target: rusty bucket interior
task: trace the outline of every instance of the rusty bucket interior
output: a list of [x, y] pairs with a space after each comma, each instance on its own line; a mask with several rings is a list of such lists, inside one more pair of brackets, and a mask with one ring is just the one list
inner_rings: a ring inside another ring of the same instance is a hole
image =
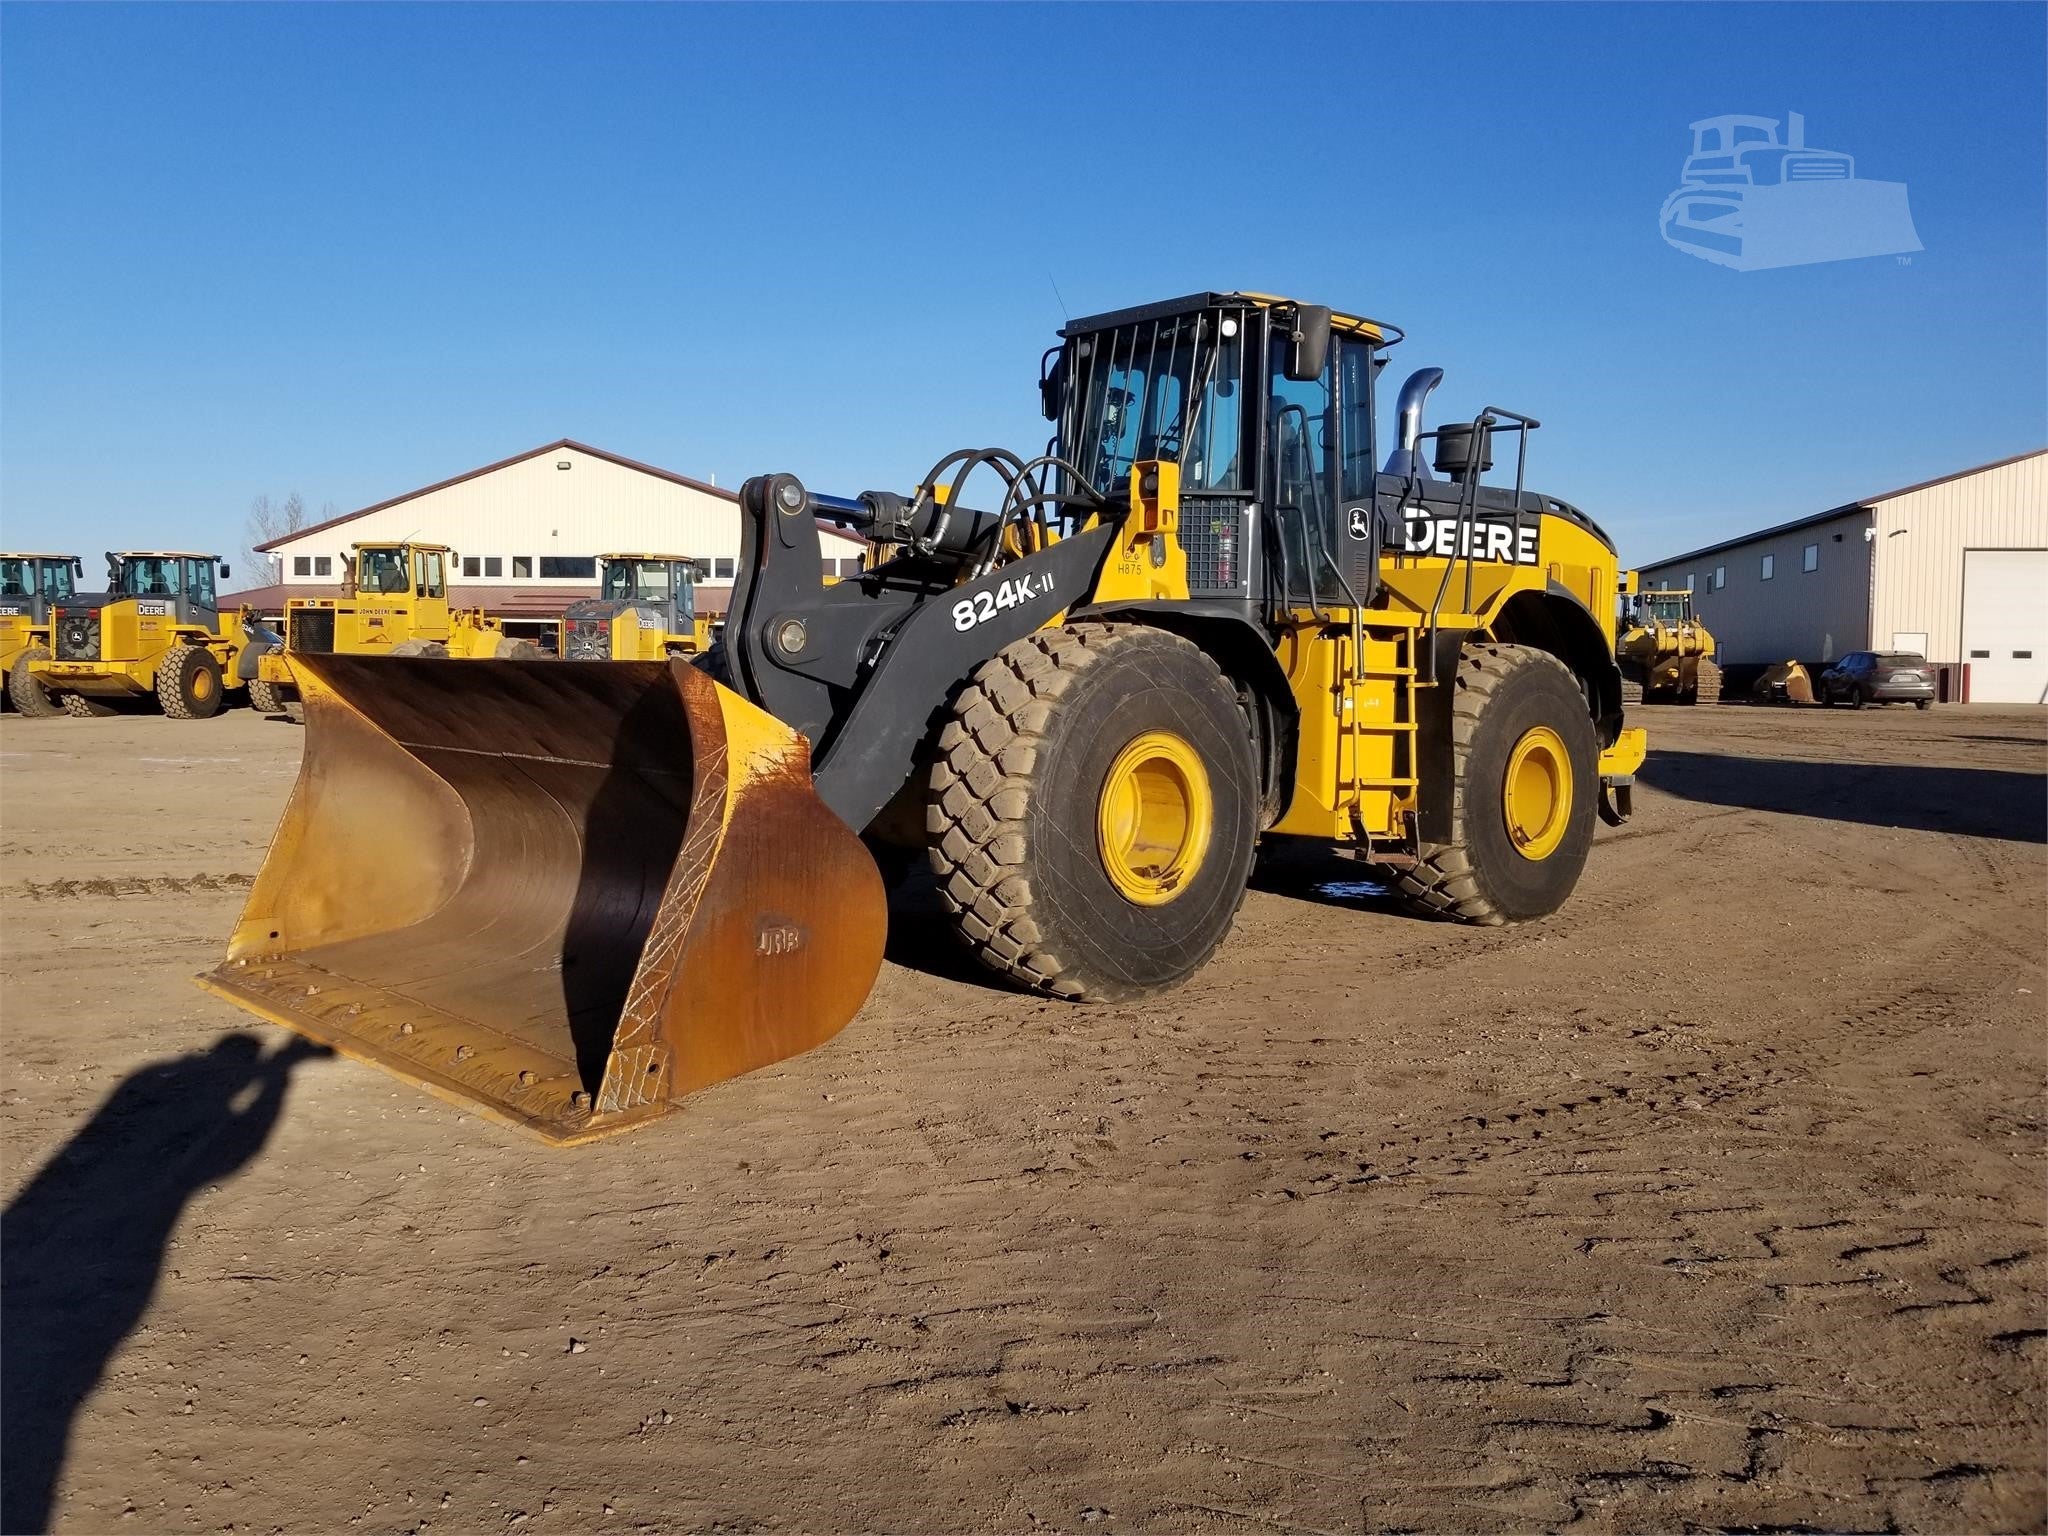
[[224, 960], [199, 983], [251, 1010], [489, 1116], [562, 1144], [588, 1140], [660, 1115], [691, 1090], [800, 1053], [832, 1037], [858, 1010], [878, 973], [887, 920], [881, 878], [857, 836], [815, 797], [803, 738], [683, 662], [532, 662], [310, 655], [293, 658], [307, 714], [301, 774]]

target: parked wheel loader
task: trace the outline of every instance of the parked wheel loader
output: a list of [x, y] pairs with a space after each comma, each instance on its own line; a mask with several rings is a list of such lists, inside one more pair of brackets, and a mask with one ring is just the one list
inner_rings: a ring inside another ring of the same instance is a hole
[[711, 623], [697, 614], [695, 600], [696, 562], [679, 555], [621, 553], [599, 556], [600, 597], [575, 601], [563, 614], [561, 656], [573, 660], [655, 660], [706, 653], [711, 645]]
[[228, 690], [244, 686], [236, 667], [248, 639], [240, 613], [219, 611], [214, 576], [227, 577], [230, 568], [213, 555], [172, 551], [107, 552], [108, 589], [104, 594], [77, 596], [52, 608], [52, 656], [30, 660], [29, 675], [69, 714], [85, 718], [112, 713], [120, 702], [156, 698], [166, 716], [182, 719], [210, 718], [224, 706]]
[[348, 581], [342, 598], [296, 598], [288, 600], [282, 636], [265, 629], [241, 662], [253, 707], [273, 715], [297, 708], [301, 694], [292, 662], [304, 654], [348, 654], [369, 656], [538, 659], [544, 654], [534, 642], [509, 635], [501, 622], [476, 610], [452, 609], [446, 596], [455, 553], [443, 545], [404, 541], [357, 543], [340, 560]]
[[1635, 572], [1628, 572], [1620, 589], [1621, 614], [1617, 620], [1616, 660], [1622, 674], [1625, 703], [1718, 704], [1721, 692], [1721, 672], [1715, 660], [1716, 641], [1695, 613], [1691, 589], [1638, 590]]
[[[834, 1035], [863, 1003], [879, 967], [887, 918], [883, 882], [862, 838], [922, 849], [954, 930], [983, 965], [1020, 988], [1077, 1002], [1140, 999], [1188, 979], [1230, 932], [1260, 840], [1293, 837], [1340, 848], [1385, 871], [1414, 911], [1483, 925], [1539, 919], [1568, 899], [1602, 820], [1624, 820], [1645, 736], [1625, 727], [1613, 636], [1614, 544], [1583, 511], [1523, 485], [1533, 418], [1498, 407], [1424, 431], [1433, 368], [1406, 381], [1388, 462], [1374, 422], [1378, 375], [1398, 328], [1269, 295], [1209, 292], [1069, 323], [1041, 366], [1040, 395], [1056, 439], [1040, 457], [979, 448], [946, 455], [908, 493], [816, 494], [785, 473], [744, 484], [741, 563], [722, 643], [706, 658], [528, 664], [301, 654], [308, 731], [301, 776], [222, 963], [200, 983], [251, 1010], [555, 1144], [584, 1141], [658, 1117], [693, 1089], [805, 1051]], [[870, 570], [827, 585], [815, 552], [820, 517], [896, 550]], [[1512, 447], [1513, 483], [1483, 483], [1497, 450]]]
[[0, 680], [4, 680], [4, 700], [17, 712], [29, 718], [49, 718], [63, 713], [59, 703], [31, 673], [33, 662], [50, 658], [52, 610], [76, 599], [75, 578], [83, 575], [82, 561], [75, 555], [15, 553], [0, 555]]

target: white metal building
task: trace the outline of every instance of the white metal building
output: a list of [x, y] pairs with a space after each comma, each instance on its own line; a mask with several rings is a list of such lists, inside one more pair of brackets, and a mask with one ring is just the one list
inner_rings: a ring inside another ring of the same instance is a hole
[[1641, 567], [1643, 587], [1689, 587], [1725, 667], [1790, 660], [1827, 664], [1860, 649], [1911, 651], [1953, 669], [1961, 684], [1952, 695], [1976, 702], [2048, 702], [2048, 448], [1848, 504]]
[[[281, 606], [286, 597], [337, 594], [352, 542], [411, 539], [447, 545], [455, 551], [451, 601], [514, 619], [553, 617], [567, 602], [596, 594], [596, 558], [614, 552], [674, 553], [700, 562], [699, 612], [722, 614], [728, 603], [741, 541], [736, 495], [729, 490], [565, 438], [300, 531], [259, 547], [281, 563], [280, 583], [239, 597], [262, 610]], [[819, 527], [819, 554], [827, 575], [847, 575], [859, 570], [863, 543], [851, 535]]]

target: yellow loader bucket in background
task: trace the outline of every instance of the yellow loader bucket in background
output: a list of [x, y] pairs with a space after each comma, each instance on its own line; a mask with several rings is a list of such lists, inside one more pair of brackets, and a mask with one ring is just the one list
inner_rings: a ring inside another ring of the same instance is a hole
[[797, 1054], [830, 1038], [857, 1012], [878, 973], [887, 920], [881, 877], [860, 841], [814, 794], [805, 739], [686, 664], [371, 658], [303, 653], [294, 658], [307, 718], [301, 774], [223, 962], [199, 984], [258, 1014], [489, 1116], [566, 1145], [643, 1123], [692, 1090]]

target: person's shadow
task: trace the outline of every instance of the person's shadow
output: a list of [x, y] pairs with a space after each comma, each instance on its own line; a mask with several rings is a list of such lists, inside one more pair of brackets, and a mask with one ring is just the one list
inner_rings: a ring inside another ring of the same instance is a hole
[[276, 1125], [292, 1067], [329, 1050], [297, 1037], [266, 1055], [257, 1037], [236, 1031], [220, 1037], [209, 1049], [150, 1064], [131, 1074], [0, 1214], [0, 1530], [11, 1535], [46, 1531], [74, 1415], [150, 1302], [169, 1238], [191, 1196], [252, 1160]]

